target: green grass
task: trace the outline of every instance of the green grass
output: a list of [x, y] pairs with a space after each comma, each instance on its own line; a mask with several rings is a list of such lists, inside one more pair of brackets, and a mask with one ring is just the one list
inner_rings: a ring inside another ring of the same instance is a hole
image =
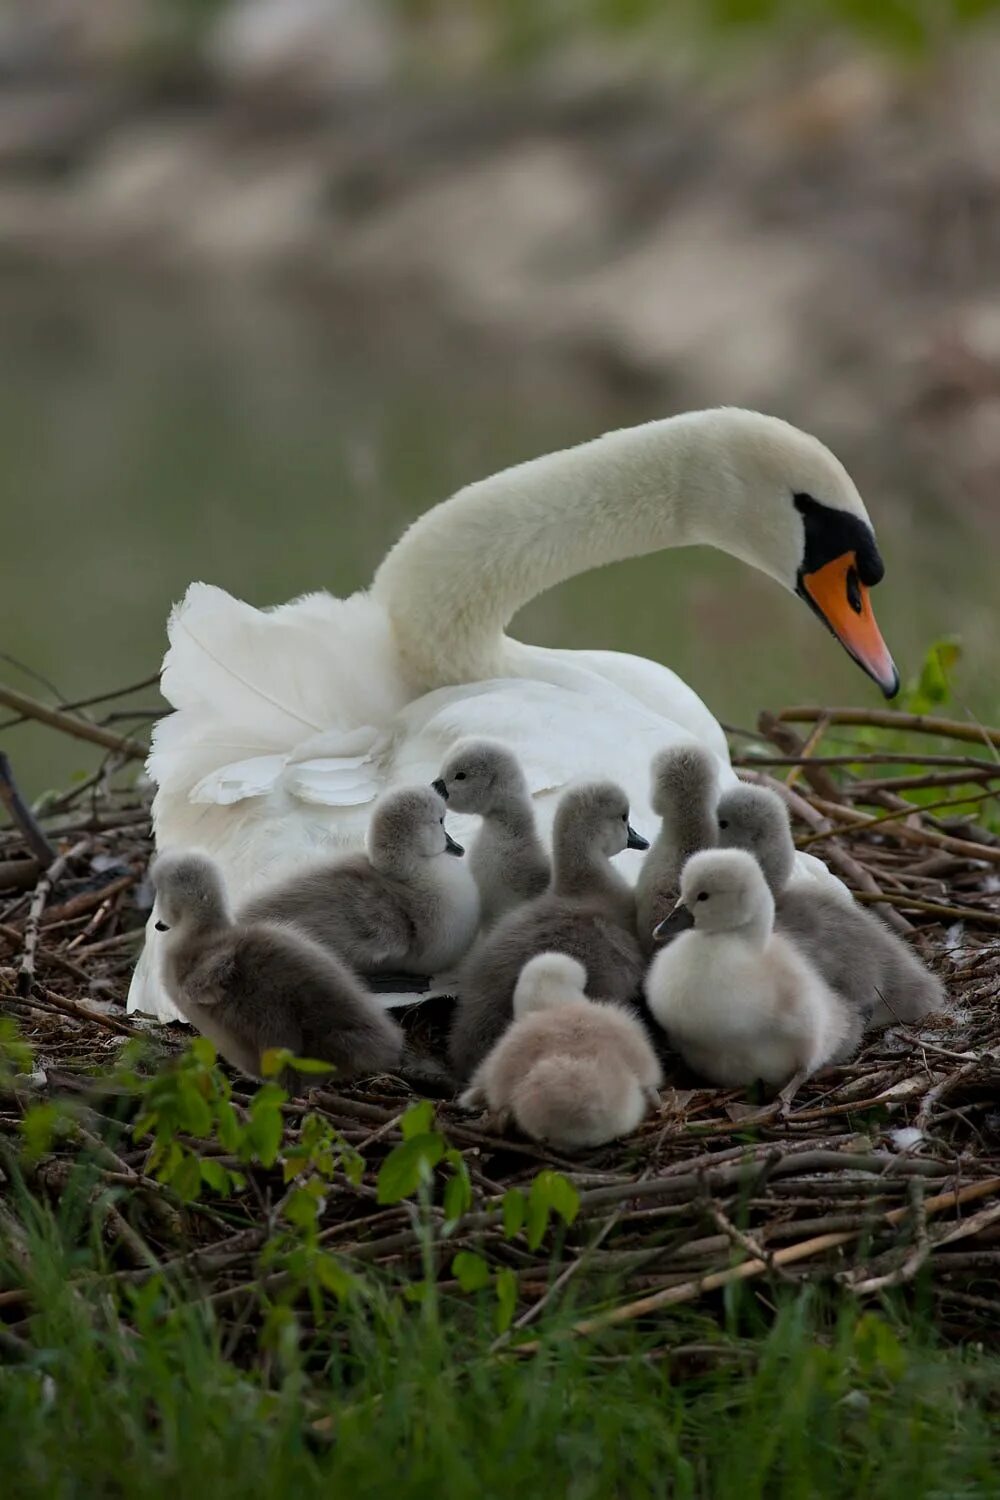
[[[928, 1328], [902, 1333], [891, 1312], [859, 1316], [853, 1304], [836, 1312], [813, 1292], [790, 1292], [767, 1327], [748, 1292], [727, 1304], [723, 1331], [714, 1319], [688, 1314], [585, 1344], [559, 1337], [568, 1309], [543, 1328], [544, 1352], [524, 1362], [489, 1354], [494, 1310], [489, 1298], [432, 1296], [413, 1304], [382, 1282], [359, 1303], [324, 1304], [319, 1321], [289, 1307], [233, 1336], [184, 1293], [169, 1294], [159, 1279], [121, 1301], [71, 1292], [67, 1281], [104, 1262], [84, 1193], [63, 1195], [58, 1215], [15, 1190], [8, 1196], [26, 1229], [31, 1262], [18, 1268], [0, 1233], [2, 1284], [27, 1283], [35, 1297], [26, 1360], [7, 1361], [0, 1374], [0, 1484], [7, 1500], [116, 1496], [179, 1497], [362, 1495], [368, 1500], [420, 1497], [594, 1497], [644, 1495], [725, 1497], [955, 1497], [995, 1495], [1000, 1358], [974, 1349], [961, 1353], [938, 1347]], [[694, 1341], [718, 1354], [663, 1357], [666, 1346]]]

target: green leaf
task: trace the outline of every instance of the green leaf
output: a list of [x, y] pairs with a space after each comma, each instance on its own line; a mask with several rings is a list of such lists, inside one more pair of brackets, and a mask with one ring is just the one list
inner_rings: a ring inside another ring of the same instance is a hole
[[189, 1054], [192, 1059], [206, 1068], [211, 1068], [216, 1064], [217, 1058], [216, 1049], [209, 1039], [203, 1036], [196, 1036], [189, 1045]]
[[567, 1224], [571, 1224], [577, 1216], [580, 1204], [579, 1194], [574, 1186], [560, 1173], [546, 1171], [540, 1174], [536, 1181], [544, 1180], [544, 1190], [547, 1195], [549, 1205]]
[[61, 1126], [65, 1129], [65, 1123], [59, 1111], [52, 1103], [43, 1103], [29, 1107], [23, 1116], [20, 1126], [26, 1153], [29, 1159], [36, 1160], [47, 1153], [52, 1147]]
[[497, 1271], [495, 1278], [495, 1288], [497, 1300], [496, 1319], [496, 1328], [499, 1333], [507, 1332], [511, 1324], [516, 1310], [518, 1289], [516, 1275], [508, 1266]]
[[189, 1152], [183, 1154], [180, 1161], [172, 1172], [169, 1179], [170, 1185], [184, 1201], [195, 1201], [199, 1197], [202, 1177], [200, 1159], [195, 1155]]
[[471, 1187], [467, 1174], [457, 1173], [448, 1180], [444, 1195], [445, 1231], [449, 1232], [471, 1205]]
[[261, 1073], [264, 1078], [275, 1078], [292, 1062], [293, 1055], [291, 1049], [276, 1047], [265, 1049], [261, 1055]]
[[434, 1120], [434, 1106], [431, 1100], [421, 1100], [407, 1109], [401, 1119], [400, 1126], [403, 1139], [407, 1141], [418, 1135], [430, 1133]]
[[428, 1180], [432, 1169], [442, 1157], [444, 1150], [444, 1141], [438, 1133], [416, 1135], [394, 1148], [380, 1168], [377, 1180], [377, 1203], [390, 1204], [411, 1196], [422, 1182]]
[[527, 1204], [525, 1236], [529, 1248], [534, 1250], [539, 1247], [544, 1236], [548, 1221], [549, 1213], [549, 1205], [544, 1195], [538, 1195], [532, 1190], [529, 1196]]
[[524, 1195], [519, 1189], [511, 1188], [504, 1195], [502, 1201], [502, 1213], [504, 1234], [506, 1238], [512, 1238], [519, 1233], [525, 1224], [527, 1209], [527, 1203]]
[[304, 1229], [312, 1229], [317, 1222], [319, 1211], [319, 1198], [306, 1188], [297, 1188], [289, 1196], [283, 1210], [284, 1217], [290, 1222]]
[[290, 1065], [300, 1073], [318, 1075], [330, 1074], [336, 1071], [335, 1067], [330, 1063], [317, 1059], [294, 1056], [290, 1058]]
[[489, 1285], [491, 1278], [491, 1269], [483, 1257], [474, 1252], [464, 1250], [457, 1253], [451, 1262], [451, 1268], [463, 1291], [469, 1293]]
[[228, 1195], [231, 1185], [230, 1173], [219, 1162], [211, 1158], [202, 1158], [200, 1162], [200, 1172], [202, 1180], [214, 1191], [222, 1195]]
[[325, 1254], [318, 1254], [314, 1266], [316, 1276], [321, 1285], [342, 1302], [358, 1288], [357, 1279], [353, 1276], [334, 1258]]
[[227, 1101], [219, 1101], [216, 1110], [217, 1132], [219, 1140], [227, 1151], [234, 1152], [238, 1150], [241, 1140], [242, 1128], [235, 1109], [232, 1104]]
[[208, 1103], [202, 1095], [194, 1089], [190, 1088], [184, 1091], [181, 1102], [181, 1128], [190, 1134], [200, 1138], [205, 1138], [211, 1135], [213, 1122], [212, 1111]]

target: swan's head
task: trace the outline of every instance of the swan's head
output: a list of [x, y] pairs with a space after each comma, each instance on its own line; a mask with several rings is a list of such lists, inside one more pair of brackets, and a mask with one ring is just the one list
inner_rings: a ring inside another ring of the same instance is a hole
[[680, 906], [690, 912], [696, 930], [709, 933], [733, 932], [766, 924], [769, 929], [773, 921], [773, 901], [760, 867], [753, 856], [740, 849], [703, 851], [691, 857], [682, 870]]
[[558, 850], [568, 847], [579, 848], [610, 858], [626, 849], [645, 850], [649, 848], [649, 842], [631, 827], [629, 820], [629, 803], [625, 792], [613, 782], [598, 782], [578, 785], [566, 792], [557, 807], [553, 827], [553, 847]]
[[514, 990], [513, 1001], [514, 1014], [518, 1017], [533, 1011], [557, 1005], [581, 1001], [585, 995], [587, 975], [584, 965], [569, 955], [557, 952], [544, 952], [533, 957], [523, 966]]
[[717, 810], [720, 847], [744, 850], [755, 857], [773, 894], [783, 890], [791, 875], [794, 863], [794, 847], [787, 808], [779, 796], [765, 787], [741, 785], [725, 793], [719, 802]]
[[881, 581], [885, 570], [868, 514], [856, 486], [840, 461], [817, 439], [780, 420], [750, 412], [724, 411], [707, 415], [716, 419], [727, 480], [742, 493], [746, 536], [718, 538], [727, 550], [765, 571], [802, 598], [888, 698], [898, 692], [899, 676], [873, 614], [869, 590]]
[[185, 927], [211, 927], [226, 922], [228, 909], [224, 883], [219, 868], [208, 856], [194, 852], [172, 851], [161, 854], [151, 867], [150, 876], [156, 895], [156, 930], [162, 932]]
[[497, 741], [469, 739], [460, 743], [450, 755], [432, 787], [448, 801], [449, 809], [459, 813], [471, 813], [487, 816], [512, 797], [527, 797], [527, 786], [518, 760], [507, 747]]
[[368, 836], [369, 855], [375, 868], [395, 869], [445, 854], [463, 855], [464, 850], [445, 830], [445, 801], [433, 787], [412, 786], [391, 791], [380, 798], [373, 811]]

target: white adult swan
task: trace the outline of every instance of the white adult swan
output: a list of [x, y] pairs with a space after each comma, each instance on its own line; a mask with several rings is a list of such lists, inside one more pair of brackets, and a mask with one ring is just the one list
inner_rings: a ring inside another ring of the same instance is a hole
[[[663, 665], [619, 653], [544, 649], [514, 641], [504, 631], [516, 610], [543, 590], [595, 566], [670, 547], [707, 543], [740, 558], [802, 597], [889, 696], [898, 686], [897, 673], [873, 617], [867, 591], [884, 573], [866, 508], [844, 467], [819, 441], [774, 418], [742, 410], [720, 409], [681, 415], [610, 434], [472, 484], [415, 522], [383, 561], [369, 590], [342, 600], [316, 593], [269, 611], [258, 610], [209, 585], [194, 583], [170, 618], [161, 690], [177, 711], [158, 723], [147, 768], [158, 786], [153, 814], [158, 847], [201, 847], [219, 862], [235, 899], [307, 861], [362, 845], [373, 799], [389, 785], [433, 780], [456, 739], [469, 735], [505, 740], [523, 763], [545, 835], [560, 788], [576, 778], [614, 779], [627, 789], [637, 829], [650, 831], [649, 764], [654, 751], [690, 735], [719, 755], [723, 787], [733, 780], [722, 730], [693, 691]], [[166, 1018], [177, 1014], [159, 985], [151, 921], [128, 1006]], [[636, 855], [621, 861], [634, 879]]]

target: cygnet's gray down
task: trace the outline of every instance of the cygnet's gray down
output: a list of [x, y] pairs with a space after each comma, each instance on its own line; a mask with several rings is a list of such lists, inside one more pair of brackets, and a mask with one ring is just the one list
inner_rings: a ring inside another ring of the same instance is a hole
[[468, 1106], [487, 1106], [502, 1128], [511, 1115], [525, 1135], [567, 1151], [597, 1146], [631, 1133], [640, 1124], [651, 1102], [657, 1103], [662, 1070], [641, 1023], [621, 1007], [585, 998], [586, 972], [582, 964], [562, 953], [544, 953], [530, 959], [521, 974], [514, 992], [512, 1024], [478, 1068], [461, 1102]]
[[244, 905], [239, 914], [244, 921], [286, 921], [335, 952], [357, 972], [388, 970], [433, 974], [459, 961], [470, 945], [478, 928], [479, 900], [475, 883], [461, 856], [465, 851], [444, 830], [445, 802], [433, 788], [417, 786], [388, 792], [376, 803], [369, 830], [368, 851], [321, 863], [260, 893]]
[[654, 952], [653, 930], [673, 911], [678, 898], [682, 868], [690, 856], [717, 843], [715, 808], [718, 778], [718, 759], [704, 747], [694, 742], [675, 745], [655, 755], [651, 767], [651, 804], [661, 819], [661, 828], [641, 866], [635, 889], [638, 938], [645, 954]]
[[480, 892], [482, 923], [488, 926], [513, 908], [544, 893], [550, 881], [550, 862], [537, 830], [529, 789], [519, 762], [506, 746], [491, 740], [470, 740], [459, 743], [445, 764], [433, 787], [447, 800], [450, 812], [478, 814], [483, 822], [468, 850], [468, 864]]
[[382, 1071], [399, 1063], [404, 1034], [334, 955], [293, 928], [272, 923], [233, 921], [219, 869], [205, 854], [167, 852], [156, 861], [151, 874], [156, 891], [157, 929], [165, 933], [162, 970], [166, 991], [182, 1013], [228, 1061], [248, 1074], [260, 1076], [262, 1052], [285, 1047], [295, 1055], [329, 1062], [343, 1076]]
[[466, 1079], [510, 1024], [515, 986], [525, 963], [538, 953], [550, 951], [568, 954], [585, 966], [589, 996], [624, 1003], [638, 994], [642, 973], [642, 960], [634, 933], [634, 898], [631, 890], [609, 861], [625, 848], [647, 848], [646, 842], [629, 827], [627, 795], [612, 783], [595, 783], [569, 789], [558, 804], [553, 827], [553, 887], [548, 893], [509, 913], [473, 947], [459, 974], [457, 1007], [449, 1041], [449, 1057], [459, 1079]]
[[745, 849], [756, 857], [775, 899], [777, 930], [792, 939], [825, 979], [849, 1001], [855, 1019], [841, 1056], [850, 1056], [866, 1027], [881, 1028], [896, 1022], [913, 1023], [944, 1005], [942, 985], [911, 950], [873, 913], [806, 880], [788, 885], [794, 862], [794, 848], [787, 809], [779, 796], [767, 788], [742, 785], [727, 792], [718, 802], [719, 838], [723, 846]]

